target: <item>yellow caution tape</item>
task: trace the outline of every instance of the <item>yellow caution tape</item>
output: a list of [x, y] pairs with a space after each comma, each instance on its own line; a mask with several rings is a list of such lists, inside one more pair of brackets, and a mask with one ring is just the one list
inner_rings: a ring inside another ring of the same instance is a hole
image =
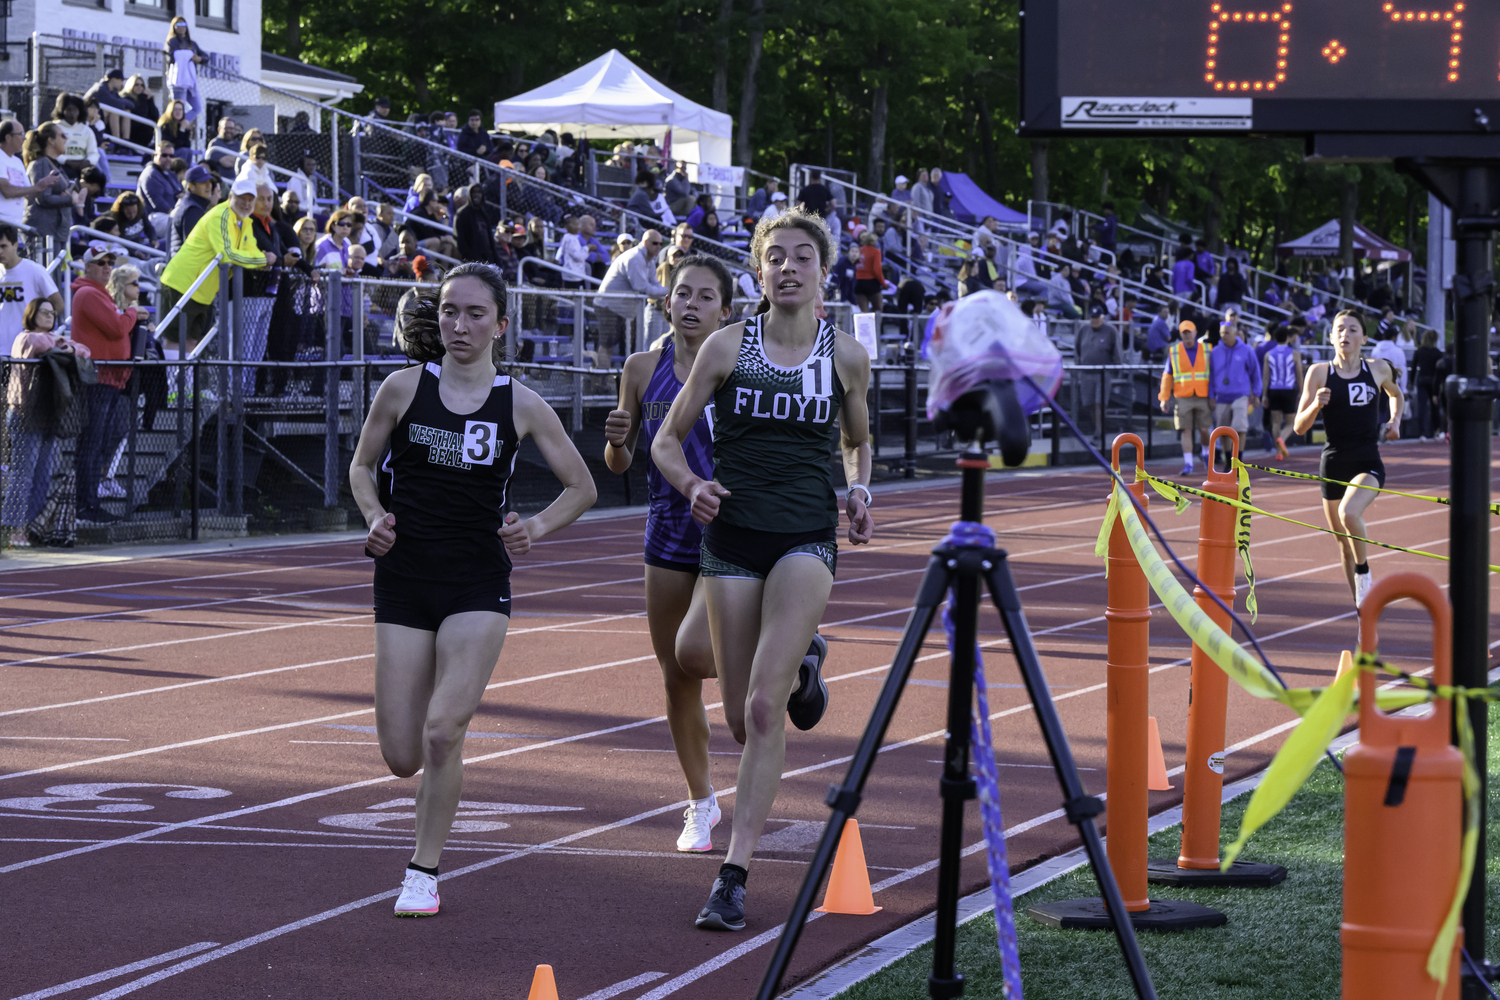
[[[1478, 811], [1479, 780], [1475, 769], [1473, 737], [1466, 706], [1470, 697], [1500, 702], [1500, 691], [1440, 685], [1385, 667], [1372, 653], [1357, 653], [1355, 667], [1325, 689], [1284, 689], [1269, 670], [1229, 637], [1198, 605], [1178, 581], [1157, 552], [1135, 510], [1117, 482], [1105, 518], [1109, 528], [1118, 517], [1146, 577], [1167, 611], [1198, 647], [1232, 679], [1254, 696], [1282, 703], [1304, 717], [1276, 755], [1246, 809], [1236, 841], [1228, 847], [1221, 867], [1227, 870], [1254, 832], [1280, 812], [1304, 783], [1342, 725], [1343, 720], [1358, 704], [1356, 682], [1360, 670], [1383, 669], [1414, 685], [1416, 690], [1377, 690], [1376, 707], [1387, 712], [1443, 697], [1453, 699], [1464, 766], [1462, 784], [1465, 803], [1465, 828], [1461, 846], [1460, 870], [1452, 901], [1429, 954], [1426, 971], [1438, 984], [1441, 998], [1462, 907], [1475, 862], [1479, 832]], [[1264, 513], [1245, 503], [1162, 482], [1146, 474], [1140, 474], [1170, 500], [1178, 489], [1249, 509], [1250, 513]], [[1107, 552], [1108, 532], [1100, 532]]]
[[1255, 593], [1255, 576], [1249, 552], [1252, 502], [1250, 481], [1247, 470], [1241, 465], [1238, 469], [1239, 500], [1244, 505], [1239, 509], [1236, 528], [1236, 548], [1242, 560], [1247, 584], [1247, 592], [1245, 606], [1252, 624], [1256, 622], [1258, 615], [1258, 606]]
[[[1272, 474], [1289, 478], [1331, 483], [1344, 486], [1384, 493], [1445, 505], [1451, 505], [1450, 498], [1399, 491], [1386, 488], [1342, 481], [1315, 475], [1268, 467], [1252, 463], [1245, 463], [1235, 459], [1237, 465]], [[1500, 503], [1490, 504], [1490, 514], [1500, 516]]]
[[[1198, 648], [1202, 649], [1227, 675], [1253, 696], [1282, 703], [1300, 715], [1308, 711], [1323, 689], [1285, 689], [1267, 667], [1252, 656], [1219, 627], [1180, 584], [1157, 552], [1132, 504], [1126, 498], [1117, 498], [1115, 505], [1129, 541], [1148, 581], [1168, 612]], [[1428, 701], [1433, 696], [1427, 691], [1385, 691], [1376, 703], [1386, 711]]]
[[[1324, 690], [1271, 762], [1244, 813], [1237, 839], [1227, 848], [1220, 870], [1227, 870], [1254, 832], [1279, 813], [1307, 780], [1321, 756], [1338, 733], [1344, 718], [1355, 708], [1357, 679], [1362, 670], [1386, 669], [1373, 653], [1359, 652], [1354, 667]], [[1466, 704], [1471, 695], [1495, 701], [1495, 693], [1487, 689], [1473, 690], [1424, 682], [1420, 685], [1428, 692], [1452, 699], [1459, 733], [1459, 748], [1464, 762], [1462, 784], [1465, 807], [1465, 827], [1461, 843], [1460, 870], [1453, 897], [1430, 952], [1425, 970], [1439, 985], [1438, 998], [1445, 984], [1459, 919], [1475, 861], [1479, 831], [1478, 808], [1479, 779], [1474, 764], [1473, 736]], [[1423, 680], [1390, 670], [1415, 683]], [[1384, 692], [1377, 692], [1377, 704], [1381, 703]]]
[[[1450, 557], [1417, 549], [1404, 547], [1334, 530], [1274, 513], [1238, 500], [1183, 485], [1160, 480], [1148, 473], [1143, 475], [1156, 491], [1169, 499], [1178, 495], [1179, 511], [1184, 503], [1178, 494], [1184, 493], [1229, 505], [1249, 514], [1255, 514], [1269, 517], [1335, 536], [1361, 541], [1369, 545], [1448, 562]], [[1491, 564], [1489, 568], [1492, 573], [1500, 573], [1500, 566]]]

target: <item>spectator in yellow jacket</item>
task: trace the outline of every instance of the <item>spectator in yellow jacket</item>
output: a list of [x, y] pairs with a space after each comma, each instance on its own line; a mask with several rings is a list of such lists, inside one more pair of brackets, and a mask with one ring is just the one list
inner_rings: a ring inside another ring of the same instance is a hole
[[[162, 298], [159, 315], [164, 316], [180, 301], [202, 271], [216, 255], [222, 254], [225, 262], [245, 268], [271, 267], [276, 261], [275, 253], [258, 249], [253, 231], [251, 215], [255, 203], [256, 189], [254, 182], [247, 177], [235, 181], [228, 200], [206, 210], [162, 274], [161, 282]], [[209, 327], [220, 280], [216, 268], [183, 306], [181, 316], [186, 319], [189, 352]], [[163, 339], [170, 346], [163, 354], [175, 358], [181, 323], [181, 318], [174, 318], [163, 331]]]

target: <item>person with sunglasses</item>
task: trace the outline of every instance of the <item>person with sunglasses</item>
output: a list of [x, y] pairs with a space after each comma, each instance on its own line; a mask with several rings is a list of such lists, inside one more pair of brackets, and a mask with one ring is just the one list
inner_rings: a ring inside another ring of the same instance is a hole
[[334, 210], [326, 223], [324, 235], [318, 240], [313, 249], [313, 264], [315, 268], [342, 271], [347, 267], [355, 214], [347, 209]]

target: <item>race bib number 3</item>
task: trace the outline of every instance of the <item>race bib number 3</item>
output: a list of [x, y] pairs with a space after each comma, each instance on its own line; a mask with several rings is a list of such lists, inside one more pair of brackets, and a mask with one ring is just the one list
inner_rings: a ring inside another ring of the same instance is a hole
[[830, 355], [812, 358], [802, 370], [802, 395], [806, 397], [826, 397], [832, 394], [833, 359]]
[[463, 460], [471, 464], [478, 465], [492, 465], [495, 457], [497, 434], [497, 424], [490, 422], [466, 421], [464, 435]]

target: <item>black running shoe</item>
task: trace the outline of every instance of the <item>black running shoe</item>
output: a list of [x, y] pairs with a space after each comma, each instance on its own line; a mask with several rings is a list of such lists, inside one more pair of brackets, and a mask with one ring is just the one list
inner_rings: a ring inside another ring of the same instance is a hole
[[828, 645], [823, 636], [815, 634], [799, 670], [800, 684], [797, 690], [789, 697], [788, 714], [795, 727], [800, 730], [811, 730], [825, 714], [829, 698], [827, 687], [821, 676], [821, 668], [827, 657]]
[[698, 928], [723, 931], [742, 931], [746, 925], [744, 913], [745, 886], [735, 873], [721, 874], [716, 880], [708, 900], [694, 922]]

